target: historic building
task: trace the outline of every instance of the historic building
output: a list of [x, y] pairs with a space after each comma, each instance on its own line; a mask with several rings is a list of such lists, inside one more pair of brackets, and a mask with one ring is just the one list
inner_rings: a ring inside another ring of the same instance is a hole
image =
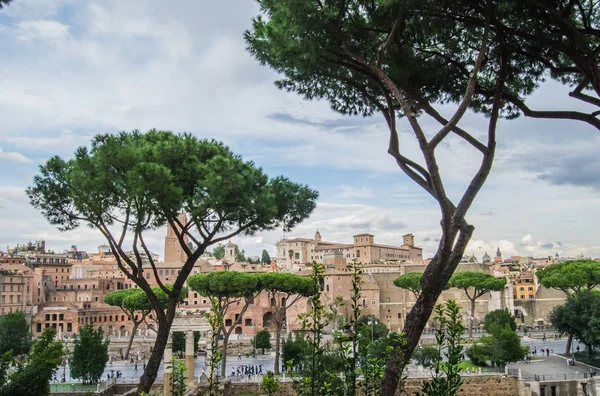
[[327, 259], [339, 258], [338, 263], [343, 264], [355, 259], [365, 264], [396, 262], [406, 262], [423, 263], [422, 249], [415, 246], [413, 234], [407, 234], [403, 236], [403, 244], [399, 246], [384, 245], [375, 243], [375, 236], [371, 234], [358, 234], [353, 237], [353, 243], [347, 244], [323, 241], [318, 229], [313, 239], [303, 238], [282, 239], [276, 243], [276, 260], [279, 267], [288, 270], [303, 268], [306, 264], [310, 264], [313, 260], [320, 264], [324, 264]]

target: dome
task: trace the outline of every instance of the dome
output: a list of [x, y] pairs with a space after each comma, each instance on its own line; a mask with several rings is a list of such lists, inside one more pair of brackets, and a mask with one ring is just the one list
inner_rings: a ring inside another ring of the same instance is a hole
[[488, 252], [485, 252], [483, 257], [482, 258], [482, 262], [487, 262], [491, 261], [491, 257], [486, 253]]

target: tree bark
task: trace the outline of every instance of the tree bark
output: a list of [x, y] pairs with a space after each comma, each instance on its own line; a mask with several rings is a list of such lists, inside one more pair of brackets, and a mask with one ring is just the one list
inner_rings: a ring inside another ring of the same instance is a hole
[[230, 336], [229, 332], [224, 331], [222, 332], [224, 337], [222, 345], [222, 350], [221, 371], [221, 375], [224, 379], [226, 376], [226, 367], [227, 359], [228, 341]]
[[278, 323], [275, 335], [275, 348], [274, 369], [274, 374], [279, 376], [280, 372], [279, 368], [280, 366], [280, 343], [281, 333], [282, 323]]
[[167, 344], [172, 323], [174, 319], [177, 303], [177, 299], [170, 299], [167, 304], [167, 308], [164, 315], [157, 315], [158, 327], [157, 335], [150, 359], [149, 359], [137, 389], [138, 394], [142, 392], [149, 393], [156, 379], [159, 368], [162, 361], [164, 351]]
[[475, 303], [476, 299], [474, 298], [472, 299], [471, 300], [471, 309], [469, 321], [469, 331], [468, 333], [469, 337], [469, 341], [473, 340], [472, 339], [473, 329], [474, 319], [475, 307]]
[[566, 349], [565, 353], [566, 355], [570, 355], [571, 353], [571, 349], [572, 341], [573, 337], [572, 334], [568, 334], [567, 342], [566, 345]]
[[[406, 318], [404, 328], [405, 338], [407, 342], [405, 346], [395, 345], [391, 357], [387, 363], [380, 390], [382, 395], [394, 395], [398, 387], [401, 371], [409, 361], [412, 354], [419, 342], [422, 333], [436, 304], [437, 300], [444, 289], [452, 274], [458, 265], [474, 230], [473, 226], [464, 223], [458, 232], [459, 226], [455, 225], [456, 231], [445, 229], [450, 233], [450, 237], [443, 235], [436, 254], [425, 270], [422, 279], [422, 292]], [[454, 246], [450, 245], [456, 239]]]
[[135, 335], [138, 328], [141, 322], [134, 321], [134, 326], [133, 326], [131, 335], [129, 340], [128, 345], [124, 354], [124, 359], [127, 360], [129, 356], [129, 354]]

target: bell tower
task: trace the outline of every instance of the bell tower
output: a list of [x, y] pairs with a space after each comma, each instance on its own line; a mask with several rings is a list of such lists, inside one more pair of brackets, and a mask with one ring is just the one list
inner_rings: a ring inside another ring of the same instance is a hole
[[[165, 238], [164, 259], [165, 262], [179, 262], [183, 263], [187, 260], [187, 256], [183, 250], [178, 238], [177, 237], [173, 228], [168, 223], [167, 228], [167, 234]], [[186, 213], [182, 211], [178, 217], [180, 223], [185, 226], [187, 223], [187, 218]], [[187, 236], [184, 236], [184, 242], [187, 246], [188, 240]]]

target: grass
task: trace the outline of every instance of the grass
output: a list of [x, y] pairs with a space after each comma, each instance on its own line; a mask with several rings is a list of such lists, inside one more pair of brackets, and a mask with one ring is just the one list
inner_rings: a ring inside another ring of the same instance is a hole
[[54, 384], [50, 384], [50, 392], [78, 391], [89, 392], [95, 392], [97, 388], [96, 384], [69, 383], [56, 383]]
[[591, 360], [588, 357], [588, 353], [586, 352], [576, 352], [575, 355], [575, 360], [596, 367], [600, 367], [600, 354], [596, 353], [595, 352]]

